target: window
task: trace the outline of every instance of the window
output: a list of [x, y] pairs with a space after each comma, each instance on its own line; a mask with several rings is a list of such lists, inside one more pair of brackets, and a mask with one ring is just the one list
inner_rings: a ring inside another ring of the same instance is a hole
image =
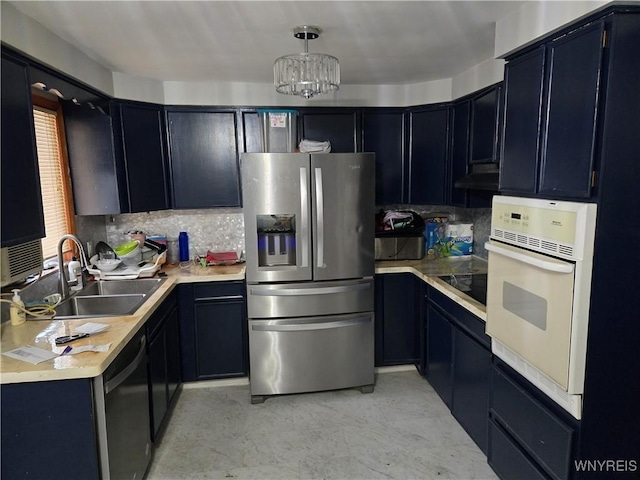
[[[33, 107], [36, 142], [43, 204], [46, 237], [42, 239], [43, 254], [44, 258], [50, 258], [57, 255], [57, 244], [60, 237], [68, 233], [75, 233], [75, 221], [69, 171], [64, 133], [61, 104], [41, 97], [33, 96]], [[69, 250], [68, 244], [65, 251]]]

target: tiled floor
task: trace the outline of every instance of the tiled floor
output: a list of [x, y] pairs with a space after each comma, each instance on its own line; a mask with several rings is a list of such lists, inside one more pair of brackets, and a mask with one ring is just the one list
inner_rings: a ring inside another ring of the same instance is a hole
[[486, 462], [486, 458], [455, 420], [430, 385], [414, 371], [378, 374], [373, 394], [362, 394], [355, 389], [320, 393], [272, 397], [263, 404], [251, 405], [249, 389], [246, 385], [183, 390], [147, 476], [147, 480], [211, 479], [497, 479]]

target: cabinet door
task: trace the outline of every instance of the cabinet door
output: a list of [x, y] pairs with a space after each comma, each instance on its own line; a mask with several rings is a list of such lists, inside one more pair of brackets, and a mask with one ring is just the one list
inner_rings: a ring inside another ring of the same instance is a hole
[[491, 354], [489, 350], [457, 328], [454, 328], [454, 350], [452, 400], [452, 413], [486, 455], [487, 452], [489, 409], [489, 398], [491, 379]]
[[414, 275], [410, 274], [387, 274], [382, 277], [383, 293], [382, 318], [376, 318], [379, 330], [381, 353], [377, 353], [380, 365], [412, 364], [419, 362], [420, 342], [420, 333], [419, 308], [415, 308], [420, 299], [419, 294], [419, 285]]
[[165, 335], [163, 330], [148, 344], [149, 385], [149, 391], [151, 410], [151, 427], [152, 429], [151, 436], [154, 442], [156, 441], [158, 432], [168, 408], [167, 399], [167, 385], [166, 380], [167, 376], [166, 363], [165, 356], [166, 358]]
[[411, 112], [409, 197], [407, 203], [416, 204], [445, 204], [448, 139], [448, 107], [443, 107], [430, 110]]
[[168, 122], [170, 155], [173, 185], [173, 206], [178, 209], [217, 207], [240, 207], [239, 162], [236, 138], [236, 121], [235, 112], [195, 111], [168, 111], [167, 116]]
[[452, 348], [452, 327], [448, 320], [439, 312], [429, 304], [427, 307], [427, 379], [449, 408], [451, 408], [452, 388], [452, 357], [453, 353]]
[[181, 358], [178, 308], [174, 307], [166, 320], [165, 333], [166, 364], [167, 398], [169, 407], [182, 380], [181, 375]]
[[166, 177], [166, 167], [163, 137], [163, 130], [162, 111], [160, 106], [153, 106], [129, 105], [125, 104], [120, 106], [120, 125], [122, 137], [123, 159], [127, 177], [129, 213], [169, 209], [168, 194], [168, 183]]
[[128, 202], [127, 195], [126, 177], [123, 171], [119, 171], [116, 164], [112, 123], [111, 117], [100, 111], [85, 105], [77, 105], [66, 101], [63, 108], [69, 160], [72, 182], [75, 212], [78, 215], [104, 215], [122, 213], [122, 205], [126, 206]]
[[449, 205], [466, 207], [467, 199], [467, 189], [455, 188], [455, 182], [464, 177], [467, 173], [467, 167], [469, 155], [470, 111], [470, 102], [468, 100], [455, 104], [452, 108], [452, 131], [450, 173]]
[[471, 100], [471, 121], [470, 152], [469, 163], [491, 163], [497, 161], [498, 154], [497, 150], [498, 146], [498, 110], [500, 94], [500, 87], [496, 85], [486, 92], [476, 97]]
[[532, 52], [507, 63], [505, 67], [505, 115], [500, 178], [500, 190], [510, 192], [535, 193], [538, 176], [539, 139], [545, 54], [544, 48], [540, 47]]
[[255, 153], [262, 152], [261, 137], [261, 129], [259, 117], [257, 112], [241, 112], [242, 132], [242, 152]]
[[573, 32], [551, 43], [548, 49], [548, 69], [549, 75], [547, 93], [547, 123], [544, 136], [544, 149], [542, 153], [539, 193], [551, 196], [589, 198], [591, 191], [591, 178], [595, 156], [599, 89], [601, 78], [603, 43], [603, 23], [599, 22]]
[[349, 109], [342, 109], [342, 111], [335, 111], [318, 113], [301, 110], [299, 111], [301, 118], [301, 138], [308, 140], [319, 141], [331, 141], [331, 153], [352, 153], [358, 151], [357, 137], [356, 133], [358, 128], [357, 121], [357, 113]]
[[197, 375], [199, 379], [243, 376], [247, 374], [246, 349], [247, 337], [245, 307], [245, 302], [218, 302], [202, 301], [195, 304], [195, 321], [197, 357]]
[[1, 160], [2, 164], [1, 187], [1, 209], [2, 247], [20, 244], [45, 237], [45, 232], [39, 172], [37, 159], [30, 85], [26, 64], [7, 56], [3, 52], [1, 70]]
[[376, 153], [376, 186], [375, 201], [376, 205], [403, 204], [404, 194], [405, 162], [405, 115], [403, 111], [366, 111], [363, 115], [363, 151]]

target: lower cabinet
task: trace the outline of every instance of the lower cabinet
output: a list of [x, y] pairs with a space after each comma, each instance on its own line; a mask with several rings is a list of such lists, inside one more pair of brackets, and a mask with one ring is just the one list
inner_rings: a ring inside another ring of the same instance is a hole
[[177, 389], [181, 382], [180, 363], [181, 359], [177, 299], [177, 295], [174, 290], [170, 295], [149, 319], [146, 325], [147, 343], [151, 437], [155, 443], [159, 438], [159, 433], [175, 396]]
[[411, 273], [375, 275], [375, 366], [386, 366], [404, 364], [418, 364], [420, 353], [420, 286], [422, 282]]
[[492, 371], [492, 381], [488, 459], [489, 463], [501, 478], [537, 479], [550, 478], [561, 480], [571, 478], [573, 467], [572, 462], [575, 439], [578, 433], [579, 422], [560, 410], [516, 372], [496, 358]]
[[242, 281], [181, 284], [180, 298], [181, 322], [180, 326], [183, 350], [182, 363], [183, 380], [187, 381], [248, 376], [248, 343], [245, 287]]
[[450, 299], [429, 286], [427, 295], [426, 320], [426, 367], [425, 376], [450, 409], [454, 416], [485, 454], [487, 451], [488, 437], [489, 399], [491, 384], [491, 362], [490, 339], [484, 332], [484, 322]]
[[453, 372], [452, 368], [453, 362], [453, 328], [449, 320], [431, 305], [427, 305], [426, 356], [426, 377], [434, 389], [440, 396], [448, 407], [451, 408]]
[[2, 457], [0, 475], [3, 479], [43, 479], [55, 477], [57, 472], [66, 479], [97, 479], [100, 475], [100, 468], [92, 383], [91, 379], [74, 379], [68, 380], [33, 382], [2, 385], [0, 399]]

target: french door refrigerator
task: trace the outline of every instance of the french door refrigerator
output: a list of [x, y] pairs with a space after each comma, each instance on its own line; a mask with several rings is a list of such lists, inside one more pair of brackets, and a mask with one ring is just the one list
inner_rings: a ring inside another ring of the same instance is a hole
[[252, 403], [259, 403], [271, 395], [360, 387], [363, 392], [372, 392], [374, 382], [374, 318], [373, 314], [375, 156], [370, 153], [339, 154], [247, 153], [241, 159], [246, 255], [247, 303], [249, 323], [250, 380]]

